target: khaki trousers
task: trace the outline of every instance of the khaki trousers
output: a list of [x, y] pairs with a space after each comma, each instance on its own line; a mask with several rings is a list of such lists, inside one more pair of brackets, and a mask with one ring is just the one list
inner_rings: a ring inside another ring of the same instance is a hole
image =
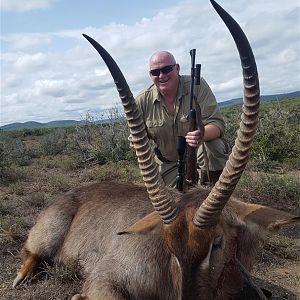
[[[228, 146], [226, 141], [222, 138], [218, 138], [211, 141], [205, 143], [205, 147], [208, 159], [208, 163], [209, 171], [218, 171], [223, 169], [228, 158]], [[176, 178], [178, 174], [177, 162], [167, 162], [169, 163], [162, 162], [157, 159], [159, 166], [159, 170], [162, 177], [166, 185], [175, 189], [176, 185]], [[198, 169], [205, 170], [205, 163], [203, 151], [203, 146], [201, 145], [198, 150], [197, 159]], [[199, 176], [201, 176], [201, 172], [199, 172]]]

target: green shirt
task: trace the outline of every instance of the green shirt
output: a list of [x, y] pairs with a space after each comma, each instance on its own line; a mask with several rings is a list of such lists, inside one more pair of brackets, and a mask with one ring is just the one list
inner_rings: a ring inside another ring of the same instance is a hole
[[[153, 140], [164, 158], [170, 161], [177, 161], [178, 157], [176, 148], [177, 146], [177, 137], [186, 135], [188, 131], [189, 127], [188, 117], [190, 104], [189, 105], [190, 76], [180, 76], [178, 92], [177, 93], [175, 105], [175, 112], [171, 113], [168, 111], [163, 98], [160, 94], [155, 85], [153, 84], [141, 93], [135, 98], [145, 123], [148, 133], [149, 138]], [[213, 124], [220, 128], [222, 134], [224, 132], [225, 124], [214, 95], [205, 80], [202, 78], [199, 86], [194, 85], [194, 98], [200, 106], [204, 125], [209, 124]]]

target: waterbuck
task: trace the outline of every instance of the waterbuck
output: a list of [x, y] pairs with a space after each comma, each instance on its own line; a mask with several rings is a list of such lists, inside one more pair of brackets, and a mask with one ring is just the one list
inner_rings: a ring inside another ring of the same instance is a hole
[[[28, 238], [22, 250], [23, 263], [14, 282], [14, 286], [34, 274], [41, 260], [50, 260], [65, 264], [77, 259], [85, 280], [81, 294], [73, 295], [72, 300], [81, 299], [162, 299], [238, 299], [248, 280], [258, 242], [263, 229], [276, 229], [285, 224], [299, 221], [299, 217], [294, 217], [287, 213], [259, 205], [242, 203], [232, 195], [236, 185], [246, 165], [258, 119], [259, 97], [259, 82], [255, 60], [248, 40], [239, 26], [214, 0], [210, 1], [229, 29], [236, 43], [242, 63], [244, 83], [244, 102], [240, 125], [234, 147], [220, 178], [211, 190], [200, 187], [181, 193], [166, 188], [160, 176], [141, 116], [131, 92], [123, 75], [114, 60], [96, 41], [85, 35], [86, 39], [92, 44], [103, 58], [113, 77], [123, 104], [129, 127], [145, 186], [107, 182], [98, 183], [83, 187], [61, 196], [50, 206], [41, 213], [35, 226], [30, 230]], [[256, 299], [265, 299], [260, 289], [253, 287]]]

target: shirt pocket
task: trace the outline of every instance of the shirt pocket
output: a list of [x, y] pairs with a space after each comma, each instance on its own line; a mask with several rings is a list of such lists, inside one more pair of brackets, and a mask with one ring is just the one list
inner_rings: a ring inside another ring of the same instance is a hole
[[156, 142], [160, 141], [162, 139], [163, 133], [164, 121], [162, 120], [148, 120], [146, 121], [146, 125], [148, 132], [148, 133], [151, 139], [152, 139]]
[[187, 133], [189, 129], [189, 116], [185, 114], [183, 115], [179, 118], [178, 127], [178, 135], [181, 136], [186, 136]]

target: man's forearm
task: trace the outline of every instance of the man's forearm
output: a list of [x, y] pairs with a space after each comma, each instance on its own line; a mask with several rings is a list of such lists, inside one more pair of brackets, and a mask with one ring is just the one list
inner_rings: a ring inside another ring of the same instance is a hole
[[219, 127], [213, 124], [208, 124], [206, 125], [205, 126], [205, 131], [203, 139], [204, 141], [208, 141], [212, 140], [221, 136], [221, 131]]

